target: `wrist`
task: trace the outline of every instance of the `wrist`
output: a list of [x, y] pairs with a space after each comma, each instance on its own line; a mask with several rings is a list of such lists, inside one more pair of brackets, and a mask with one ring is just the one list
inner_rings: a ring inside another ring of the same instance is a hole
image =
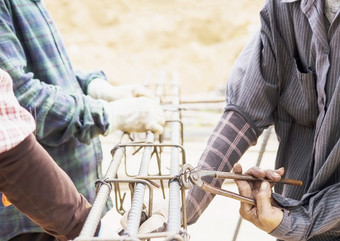
[[102, 101], [103, 105], [104, 112], [108, 115], [106, 115], [107, 117], [107, 121], [108, 125], [106, 129], [102, 135], [105, 136], [109, 135], [112, 131], [113, 125], [112, 126], [113, 121], [110, 105], [107, 101]]
[[112, 102], [102, 101], [103, 103], [103, 107], [106, 114], [107, 112], [107, 118], [108, 126], [104, 133], [101, 135], [106, 136], [115, 131], [119, 129], [118, 126], [119, 119], [117, 114], [119, 106], [115, 101]]
[[100, 99], [108, 101], [111, 101], [115, 98], [113, 98], [115, 90], [115, 87], [110, 84], [110, 83], [103, 79], [98, 78], [94, 78], [88, 85], [87, 92], [87, 94], [93, 98], [98, 99]]

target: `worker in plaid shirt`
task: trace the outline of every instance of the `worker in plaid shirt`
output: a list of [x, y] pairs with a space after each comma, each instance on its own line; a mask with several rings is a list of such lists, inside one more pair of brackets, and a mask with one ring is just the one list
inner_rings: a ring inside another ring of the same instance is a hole
[[[90, 211], [91, 205], [77, 190], [69, 176], [58, 166], [47, 152], [42, 147], [37, 141], [33, 133], [35, 129], [35, 122], [31, 114], [26, 110], [20, 106], [14, 95], [11, 77], [4, 71], [0, 68], [0, 192], [3, 193], [1, 202], [5, 206], [13, 205], [37, 224], [60, 241], [64, 241], [72, 239], [78, 236]], [[112, 228], [109, 221], [99, 223], [97, 230], [96, 235], [100, 237], [105, 236], [118, 237], [118, 235]], [[39, 239], [40, 234], [29, 235], [31, 240]], [[48, 195], [41, 195], [41, 193], [48, 193]], [[110, 218], [105, 216], [106, 220], [110, 220]]]
[[[78, 190], [83, 195], [92, 203], [95, 195], [94, 183], [101, 175], [100, 163], [103, 159], [99, 135], [106, 135], [115, 130], [134, 132], [150, 130], [156, 133], [162, 133], [165, 120], [163, 112], [159, 106], [152, 98], [150, 92], [140, 85], [136, 84], [116, 87], [109, 84], [103, 72], [99, 71], [86, 74], [75, 73], [72, 67], [56, 27], [41, 0], [0, 0], [0, 67], [10, 74], [13, 80], [13, 86], [14, 92], [21, 106], [32, 112], [36, 121], [36, 137], [39, 142], [57, 163], [71, 178]], [[15, 240], [33, 240], [30, 235], [34, 233], [40, 235], [40, 239], [35, 236], [34, 240], [54, 240], [54, 237], [45, 234], [42, 229], [16, 210], [14, 206], [5, 207], [0, 205], [0, 241]], [[84, 53], [84, 58], [92, 58]], [[41, 195], [48, 195], [48, 193], [41, 193]]]
[[[71, 180], [67, 175], [53, 160], [37, 141], [32, 133], [35, 129], [35, 122], [31, 114], [26, 110], [20, 106], [14, 95], [12, 87], [12, 81], [7, 73], [0, 69], [0, 192], [7, 194], [2, 196], [4, 205], [10, 205], [7, 198], [22, 212], [60, 240], [66, 240], [74, 238], [78, 235], [91, 207], [83, 195], [79, 194], [76, 189]], [[41, 193], [48, 193], [48, 195], [41, 195]], [[31, 240], [35, 240], [33, 235]]]

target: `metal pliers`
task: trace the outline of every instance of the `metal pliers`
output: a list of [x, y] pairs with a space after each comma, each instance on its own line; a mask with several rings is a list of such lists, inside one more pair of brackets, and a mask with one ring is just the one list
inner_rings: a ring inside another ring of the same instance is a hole
[[194, 171], [192, 166], [189, 164], [184, 164], [181, 169], [179, 181], [182, 186], [187, 189], [191, 188], [193, 184], [194, 185], [205, 191], [218, 195], [220, 195], [238, 200], [239, 201], [248, 203], [255, 206], [256, 204], [254, 199], [243, 196], [230, 191], [219, 188], [207, 183], [201, 179], [204, 177], [212, 177], [222, 179], [247, 180], [245, 181], [267, 181], [273, 183], [278, 183], [294, 185], [301, 186], [303, 181], [298, 180], [286, 179], [282, 179], [277, 182], [267, 179], [261, 178], [257, 178], [249, 175], [232, 173], [230, 172], [225, 172], [205, 170]]

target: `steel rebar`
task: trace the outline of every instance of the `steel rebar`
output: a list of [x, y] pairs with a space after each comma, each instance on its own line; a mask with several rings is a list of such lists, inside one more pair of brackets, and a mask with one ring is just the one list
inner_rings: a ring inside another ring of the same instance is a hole
[[[93, 237], [95, 234], [98, 225], [101, 219], [101, 217], [105, 209], [105, 206], [111, 192], [110, 184], [105, 185], [100, 185], [94, 202], [90, 212], [83, 227], [79, 237]], [[103, 180], [108, 179], [113, 179], [116, 175], [122, 158], [124, 154], [124, 150], [121, 148], [117, 148], [112, 158], [112, 160], [108, 168]]]
[[[141, 183], [137, 183], [135, 188], [133, 197], [130, 211], [129, 212], [129, 218], [127, 223], [126, 232], [129, 236], [133, 236], [137, 234], [138, 234], [138, 230], [140, 222], [142, 209], [143, 209], [143, 203], [145, 191], [145, 184]], [[154, 148], [150, 146], [144, 148], [143, 154], [138, 175], [142, 176], [148, 174], [150, 160], [153, 149]], [[146, 142], [151, 144], [154, 140], [154, 135], [152, 132], [148, 132], [146, 136]]]
[[[180, 190], [180, 186], [178, 182], [171, 182], [169, 189], [169, 205], [168, 232], [179, 233], [181, 228], [181, 207], [180, 203], [181, 199], [180, 197], [181, 193]], [[171, 150], [171, 158], [170, 175], [174, 176], [179, 174], [179, 148], [172, 147]], [[176, 121], [172, 123], [172, 131], [171, 144], [181, 144], [180, 135], [180, 123]], [[179, 105], [180, 102], [179, 97], [179, 93], [178, 78], [177, 73], [173, 73], [173, 94], [172, 105]], [[179, 111], [174, 111], [172, 114], [172, 120], [180, 120], [180, 115]]]

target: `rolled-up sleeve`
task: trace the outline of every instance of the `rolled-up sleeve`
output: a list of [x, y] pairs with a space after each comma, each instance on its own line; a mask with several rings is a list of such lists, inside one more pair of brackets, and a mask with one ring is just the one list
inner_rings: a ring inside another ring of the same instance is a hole
[[77, 71], [75, 72], [78, 82], [82, 89], [83, 93], [88, 94], [87, 91], [88, 86], [90, 82], [94, 79], [98, 78], [102, 79], [107, 80], [107, 78], [104, 72], [100, 70], [96, 70], [98, 71], [93, 71], [89, 73], [84, 73], [80, 71]]

